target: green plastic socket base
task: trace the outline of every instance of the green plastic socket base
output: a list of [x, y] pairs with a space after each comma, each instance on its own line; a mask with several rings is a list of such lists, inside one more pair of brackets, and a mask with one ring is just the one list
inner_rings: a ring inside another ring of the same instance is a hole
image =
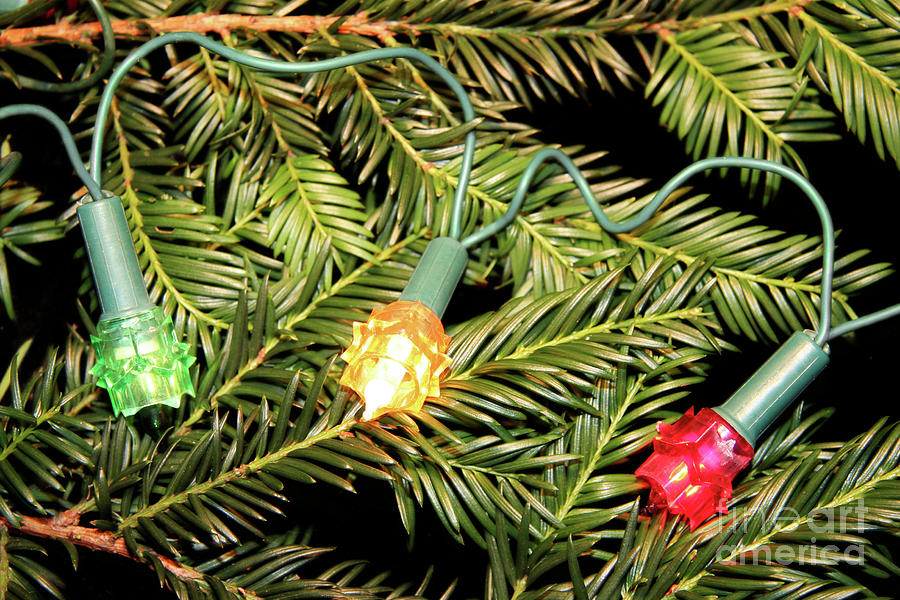
[[817, 345], [809, 332], [797, 331], [726, 401], [713, 410], [721, 416], [754, 448], [760, 436], [829, 363], [828, 350]]
[[441, 318], [466, 268], [468, 257], [466, 250], [458, 240], [446, 237], [438, 237], [429, 242], [416, 268], [398, 300], [405, 301], [420, 302]]
[[81, 199], [77, 211], [102, 311], [101, 320], [114, 319], [150, 310], [153, 306], [148, 296], [121, 199], [112, 195], [97, 202], [87, 195]]
[[184, 394], [195, 395], [188, 368], [196, 359], [188, 353], [189, 346], [177, 340], [171, 319], [157, 306], [148, 310], [121, 317], [102, 320], [98, 323], [97, 336], [90, 336], [98, 361], [91, 371], [98, 379], [98, 385], [108, 390], [115, 415], [132, 416], [143, 408], [156, 405], [166, 405], [177, 409]]

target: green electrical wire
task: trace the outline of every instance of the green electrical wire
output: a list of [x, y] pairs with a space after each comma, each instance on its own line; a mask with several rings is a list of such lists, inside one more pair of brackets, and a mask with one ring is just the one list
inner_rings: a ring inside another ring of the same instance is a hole
[[829, 332], [827, 338], [829, 340], [842, 336], [857, 330], [883, 321], [896, 316], [900, 315], [900, 304], [897, 304], [868, 315], [847, 321], [839, 325], [832, 328]]
[[21, 76], [17, 78], [18, 83], [24, 88], [45, 92], [60, 93], [69, 93], [84, 90], [98, 83], [107, 73], [114, 63], [116, 50], [114, 32], [109, 17], [100, 1], [101, 0], [87, 0], [101, 25], [104, 48], [101, 62], [96, 71], [87, 77], [73, 82], [60, 83], [43, 81]]
[[824, 299], [832, 297], [832, 288], [834, 253], [834, 232], [830, 213], [822, 197], [809, 181], [796, 171], [781, 164], [765, 160], [737, 157], [715, 157], [698, 161], [684, 169], [668, 181], [639, 213], [626, 221], [614, 222], [609, 219], [594, 197], [589, 184], [572, 160], [558, 149], [547, 148], [539, 151], [527, 165], [508, 209], [503, 216], [483, 229], [466, 237], [461, 242], [464, 247], [469, 248], [489, 238], [510, 224], [522, 206], [532, 179], [544, 162], [552, 159], [561, 164], [573, 179], [585, 202], [602, 228], [613, 234], [628, 232], [647, 222], [668, 197], [691, 176], [705, 170], [726, 167], [748, 168], [776, 173], [797, 184], [810, 199], [820, 219], [823, 233], [823, 263], [819, 325], [815, 342], [822, 347], [827, 341], [830, 329], [831, 313], [831, 302]]
[[[831, 303], [824, 300], [832, 295], [834, 252], [834, 231], [829, 211], [819, 192], [797, 171], [775, 162], [739, 157], [718, 157], [701, 160], [684, 169], [671, 179], [637, 215], [623, 222], [612, 222], [594, 198], [588, 183], [571, 159], [558, 149], [547, 148], [538, 152], [527, 166], [507, 211], [500, 219], [461, 240], [462, 246], [469, 248], [491, 237], [509, 225], [521, 209], [531, 182], [543, 163], [552, 159], [561, 164], [573, 179], [589, 209], [602, 227], [612, 234], [630, 231], [648, 221], [667, 198], [681, 185], [696, 173], [710, 169], [726, 167], [748, 168], [775, 173], [795, 183], [808, 196], [819, 216], [823, 232], [823, 262], [819, 324], [815, 342], [821, 346], [832, 338], [900, 314], [900, 304], [865, 317], [853, 320], [831, 329]], [[404, 58], [420, 62], [437, 74], [458, 97], [465, 121], [474, 120], [473, 107], [462, 86], [441, 64], [421, 51], [408, 48], [389, 48], [364, 51], [352, 55], [320, 60], [313, 63], [295, 63], [251, 56], [193, 32], [176, 32], [163, 35], [141, 45], [120, 64], [110, 78], [99, 104], [91, 148], [91, 173], [87, 179], [99, 187], [102, 180], [101, 161], [106, 122], [116, 88], [131, 67], [152, 51], [165, 45], [181, 42], [194, 43], [227, 59], [255, 69], [278, 73], [305, 74], [347, 67], [371, 61], [395, 58]], [[461, 236], [463, 211], [474, 158], [475, 134], [471, 131], [466, 134], [462, 165], [451, 211], [450, 236], [458, 240]], [[78, 172], [94, 198], [99, 198], [83, 175]], [[0, 174], [7, 173], [7, 165], [3, 163]]]
[[[29, 115], [38, 117], [50, 122], [58, 132], [61, 138], [68, 157], [77, 175], [85, 185], [94, 200], [102, 200], [103, 196], [99, 184], [90, 175], [81, 162], [74, 140], [66, 125], [58, 116], [42, 106], [30, 104], [16, 104], [0, 108], [0, 120], [15, 116]], [[6, 176], [6, 164], [0, 173]], [[12, 174], [10, 170], [9, 177]]]
[[[295, 63], [251, 56], [193, 32], [176, 32], [162, 35], [139, 46], [113, 72], [105, 89], [98, 108], [91, 150], [91, 174], [98, 182], [102, 182], [101, 167], [102, 149], [106, 123], [115, 89], [130, 68], [138, 61], [154, 50], [165, 45], [180, 42], [194, 43], [227, 59], [255, 69], [279, 73], [302, 74], [337, 69], [377, 60], [396, 58], [410, 59], [420, 62], [437, 74], [455, 94], [460, 102], [464, 118], [468, 122], [474, 119], [474, 109], [464, 89], [449, 71], [425, 53], [411, 48], [388, 48], [363, 51], [351, 55], [315, 61], [308, 63]], [[475, 152], [475, 132], [471, 131], [466, 134], [462, 165], [451, 213], [450, 236], [457, 239], [461, 236], [462, 215]]]

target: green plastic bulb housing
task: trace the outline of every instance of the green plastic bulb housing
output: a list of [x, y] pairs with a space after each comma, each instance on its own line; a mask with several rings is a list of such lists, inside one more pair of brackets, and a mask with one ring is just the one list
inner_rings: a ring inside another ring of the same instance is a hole
[[90, 336], [98, 361], [91, 371], [98, 378], [98, 385], [108, 390], [115, 415], [132, 416], [143, 408], [155, 405], [165, 405], [177, 408], [184, 394], [195, 394], [187, 368], [196, 360], [188, 351], [189, 346], [177, 340], [171, 319], [158, 307], [120, 317], [101, 320], [98, 325], [97, 336]]

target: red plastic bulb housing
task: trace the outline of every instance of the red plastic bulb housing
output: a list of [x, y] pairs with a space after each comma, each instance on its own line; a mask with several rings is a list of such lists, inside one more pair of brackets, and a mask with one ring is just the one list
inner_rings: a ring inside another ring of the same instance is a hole
[[351, 388], [359, 394], [365, 406], [363, 419], [372, 419], [393, 410], [421, 410], [426, 397], [439, 397], [439, 376], [450, 364], [450, 357], [445, 353], [450, 341], [438, 316], [420, 302], [398, 301], [373, 311], [366, 323], [353, 323], [353, 342], [341, 356], [348, 364], [339, 382]]
[[659, 434], [654, 441], [654, 452], [636, 471], [637, 476], [646, 480], [651, 486], [650, 503], [658, 507], [665, 507], [671, 513], [684, 515], [689, 521], [692, 530], [716, 512], [727, 513], [726, 500], [732, 496], [732, 479], [749, 464], [753, 455], [753, 448], [727, 421], [710, 408], [704, 408], [695, 415], [692, 407], [677, 421], [671, 425], [659, 422], [657, 428]]

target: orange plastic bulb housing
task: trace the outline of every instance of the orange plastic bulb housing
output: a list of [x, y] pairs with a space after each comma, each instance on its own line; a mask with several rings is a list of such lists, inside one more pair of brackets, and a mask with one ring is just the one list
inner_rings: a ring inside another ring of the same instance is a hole
[[394, 410], [421, 410], [426, 398], [439, 396], [439, 375], [450, 366], [450, 359], [446, 352], [450, 339], [445, 333], [441, 322], [437, 315], [420, 302], [398, 301], [373, 311], [366, 323], [354, 322], [352, 343], [340, 357], [348, 363], [340, 382], [358, 393], [364, 404], [363, 419], [372, 419]]

